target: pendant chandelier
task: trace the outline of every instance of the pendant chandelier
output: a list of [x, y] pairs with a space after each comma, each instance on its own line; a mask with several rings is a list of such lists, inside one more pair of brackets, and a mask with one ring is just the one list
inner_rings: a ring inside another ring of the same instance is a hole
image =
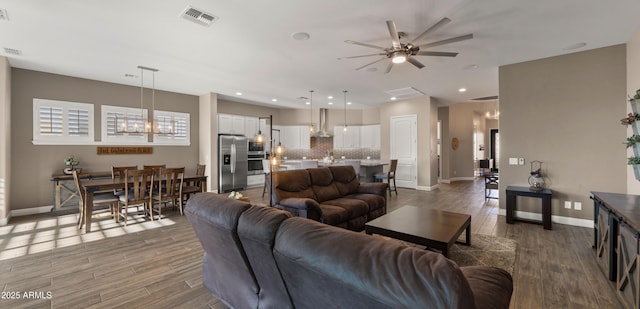
[[[176, 122], [173, 116], [166, 116], [158, 117], [155, 113], [155, 74], [159, 69], [141, 66], [137, 66], [140, 70], [140, 77], [141, 81], [140, 88], [140, 115], [133, 115], [127, 114], [121, 119], [116, 113], [116, 133], [122, 133], [147, 134], [170, 135], [175, 134]], [[152, 89], [151, 110], [151, 114], [153, 118], [149, 118], [145, 113], [144, 104], [144, 71], [152, 71]]]

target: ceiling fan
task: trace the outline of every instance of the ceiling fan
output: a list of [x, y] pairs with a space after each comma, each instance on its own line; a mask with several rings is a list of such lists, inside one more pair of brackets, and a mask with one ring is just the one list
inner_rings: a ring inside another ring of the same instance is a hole
[[412, 64], [419, 69], [423, 69], [424, 65], [412, 56], [428, 56], [451, 57], [456, 57], [458, 53], [454, 52], [442, 52], [428, 51], [420, 50], [428, 48], [466, 40], [473, 38], [473, 34], [469, 34], [433, 42], [420, 45], [426, 36], [452, 21], [448, 18], [444, 17], [435, 24], [428, 28], [410, 42], [405, 44], [399, 41], [404, 36], [404, 32], [398, 32], [395, 23], [390, 20], [386, 21], [391, 38], [392, 46], [388, 48], [383, 47], [351, 40], [346, 40], [345, 43], [363, 46], [378, 49], [383, 52], [372, 54], [337, 58], [340, 59], [348, 59], [375, 56], [380, 55], [384, 57], [357, 68], [359, 70], [386, 59], [392, 59], [386, 69], [385, 74], [390, 72], [394, 64], [402, 63], [406, 61]]

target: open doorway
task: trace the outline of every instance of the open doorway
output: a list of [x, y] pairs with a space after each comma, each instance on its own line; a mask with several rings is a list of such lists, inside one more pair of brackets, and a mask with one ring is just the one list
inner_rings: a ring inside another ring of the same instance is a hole
[[490, 152], [490, 156], [493, 160], [492, 161], [493, 166], [491, 166], [492, 171], [495, 172], [499, 172], [499, 153], [500, 155], [499, 146], [499, 130], [497, 129], [491, 129], [490, 131], [491, 139]]

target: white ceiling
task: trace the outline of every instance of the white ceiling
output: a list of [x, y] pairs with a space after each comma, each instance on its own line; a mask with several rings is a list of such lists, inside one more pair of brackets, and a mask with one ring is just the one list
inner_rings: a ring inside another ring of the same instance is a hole
[[[7, 56], [12, 67], [48, 72], [109, 82], [139, 86], [141, 81], [124, 74], [140, 75], [137, 65], [160, 69], [155, 78], [157, 89], [197, 95], [214, 92], [226, 99], [301, 108], [304, 102], [298, 98], [315, 89], [313, 105], [322, 106], [328, 102], [327, 95], [333, 95], [336, 109], [343, 106], [342, 90], [348, 90], [348, 99], [355, 109], [389, 102], [388, 90], [412, 87], [447, 104], [498, 94], [498, 66], [618, 44], [627, 42], [640, 28], [640, 1], [636, 0], [481, 0], [324, 0], [320, 1], [290, 0], [267, 1], [177, 0], [0, 0], [0, 9], [5, 9], [9, 20], [0, 21], [0, 55]], [[385, 20], [394, 20], [399, 31], [407, 33], [406, 43], [445, 16], [453, 21], [434, 33], [427, 42], [473, 33], [474, 39], [436, 47], [428, 50], [460, 52], [456, 58], [416, 56], [426, 67], [420, 70], [408, 63], [396, 65], [389, 74], [384, 74], [388, 59], [372, 66], [378, 71], [354, 70], [377, 57], [338, 60], [339, 57], [376, 53], [375, 49], [344, 43], [351, 40], [387, 47], [391, 45]], [[207, 28], [181, 18], [180, 13], [189, 5], [217, 16], [218, 20]], [[291, 34], [305, 31], [312, 37], [305, 41], [293, 40]], [[3, 48], [19, 49], [23, 55], [7, 54]], [[581, 42], [587, 43], [586, 47], [570, 50], [566, 48]], [[468, 89], [467, 93], [458, 93], [460, 86]]]

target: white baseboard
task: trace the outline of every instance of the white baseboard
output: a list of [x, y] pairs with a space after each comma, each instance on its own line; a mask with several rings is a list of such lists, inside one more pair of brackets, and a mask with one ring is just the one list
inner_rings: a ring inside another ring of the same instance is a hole
[[45, 206], [30, 208], [11, 210], [10, 215], [10, 217], [15, 217], [29, 215], [44, 213], [46, 213], [52, 211], [53, 207], [52, 205], [48, 206]]
[[440, 180], [437, 182], [442, 183], [450, 184], [452, 182], [448, 179], [439, 179]]
[[438, 184], [437, 184], [433, 186], [417, 186], [417, 188], [415, 189], [422, 191], [433, 191], [439, 188]]
[[[557, 223], [562, 224], [582, 227], [593, 228], [594, 226], [594, 221], [592, 220], [583, 219], [553, 215], [551, 217], [553, 223]], [[521, 211], [515, 211], [515, 216], [520, 218], [532, 220], [542, 220], [542, 214], [538, 213], [534, 213]], [[506, 216], [506, 209], [499, 209], [499, 215]]]
[[450, 179], [451, 182], [458, 181], [472, 181], [476, 179], [476, 177], [455, 177]]
[[7, 225], [10, 218], [10, 216], [9, 216], [5, 218], [0, 218], [0, 226], [5, 226]]

